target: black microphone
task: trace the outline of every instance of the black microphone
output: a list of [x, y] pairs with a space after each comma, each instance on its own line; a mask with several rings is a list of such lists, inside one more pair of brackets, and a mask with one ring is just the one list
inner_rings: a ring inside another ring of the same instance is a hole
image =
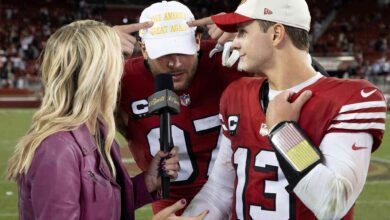
[[[148, 109], [149, 113], [154, 114], [160, 114], [160, 150], [165, 152], [169, 152], [173, 146], [172, 134], [171, 125], [171, 114], [176, 114], [180, 112], [180, 107], [179, 98], [173, 91], [173, 84], [172, 75], [168, 73], [165, 73], [156, 75], [155, 79], [154, 84], [155, 93], [148, 98]], [[168, 175], [162, 170], [160, 170], [162, 185], [162, 198], [169, 198], [169, 191], [170, 179]]]

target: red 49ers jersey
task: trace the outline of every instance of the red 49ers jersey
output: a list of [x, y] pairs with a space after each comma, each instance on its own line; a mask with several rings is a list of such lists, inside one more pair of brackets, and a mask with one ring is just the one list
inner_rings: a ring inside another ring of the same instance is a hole
[[[316, 219], [313, 213], [293, 194], [288, 193], [285, 188], [289, 184], [280, 168], [273, 149], [269, 144], [268, 137], [264, 134], [265, 118], [259, 99], [260, 90], [264, 80], [263, 78], [241, 78], [230, 85], [225, 91], [221, 99], [221, 120], [223, 121], [224, 135], [230, 139], [233, 154], [232, 161], [236, 171], [235, 187], [232, 219], [286, 219], [309, 220]], [[373, 150], [378, 148], [384, 135], [386, 107], [382, 93], [373, 85], [366, 81], [360, 80], [342, 80], [334, 78], [320, 78], [317, 82], [303, 89], [291, 99], [294, 99], [305, 90], [311, 90], [313, 95], [301, 110], [299, 124], [310, 138], [315, 146], [319, 146], [325, 134], [332, 132], [369, 132], [373, 137], [374, 141]], [[353, 219], [352, 208], [343, 219]], [[378, 114], [382, 117], [374, 117]]]
[[[179, 148], [180, 169], [177, 180], [171, 182], [170, 195], [172, 199], [169, 203], [160, 203], [158, 208], [154, 208], [154, 212], [181, 198], [186, 198], [189, 203], [206, 181], [210, 172], [216, 156], [218, 139], [220, 134], [219, 103], [222, 92], [230, 82], [240, 77], [239, 73], [233, 69], [221, 67], [221, 54], [215, 54], [210, 60], [209, 53], [215, 44], [209, 41], [201, 43], [198, 68], [188, 90], [177, 92], [181, 102], [180, 113], [171, 117], [173, 144]], [[122, 81], [121, 98], [121, 108], [129, 114], [128, 127], [129, 146], [137, 164], [142, 170], [147, 170], [150, 162], [159, 149], [159, 116], [148, 114], [148, 97], [154, 93], [154, 80], [152, 74], [145, 68], [143, 57], [127, 60], [125, 67], [125, 73]]]

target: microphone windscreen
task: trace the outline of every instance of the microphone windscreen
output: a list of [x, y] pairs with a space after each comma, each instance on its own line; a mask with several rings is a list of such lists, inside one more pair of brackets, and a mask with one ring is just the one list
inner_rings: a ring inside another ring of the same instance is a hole
[[173, 82], [172, 75], [169, 73], [165, 73], [161, 74], [157, 74], [155, 78], [154, 84], [154, 88], [155, 92], [156, 92], [167, 89], [173, 91]]

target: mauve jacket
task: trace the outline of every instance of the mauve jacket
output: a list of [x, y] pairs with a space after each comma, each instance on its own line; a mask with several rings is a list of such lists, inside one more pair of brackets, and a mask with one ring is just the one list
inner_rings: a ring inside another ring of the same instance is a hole
[[[117, 172], [117, 177], [113, 178], [108, 167], [98, 152], [93, 138], [86, 126], [82, 125], [75, 130], [55, 133], [44, 140], [37, 149], [30, 168], [26, 175], [19, 175], [19, 212], [21, 220], [124, 220], [135, 219], [134, 210], [157, 199], [146, 190], [143, 173], [131, 179], [122, 162], [118, 144], [114, 142], [111, 152]], [[101, 128], [103, 135], [105, 131]]]

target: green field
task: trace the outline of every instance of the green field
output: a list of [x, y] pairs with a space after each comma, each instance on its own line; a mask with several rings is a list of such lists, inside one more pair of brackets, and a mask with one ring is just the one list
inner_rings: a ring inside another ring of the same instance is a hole
[[[380, 149], [373, 154], [372, 159], [372, 165], [366, 185], [363, 192], [356, 203], [355, 212], [355, 219], [360, 220], [372, 220], [370, 219], [381, 220], [390, 219], [390, 130], [390, 120], [387, 121], [384, 140]], [[17, 189], [15, 183], [4, 180], [4, 173], [8, 159], [17, 141], [28, 129], [33, 111], [32, 110], [0, 109], [0, 173], [2, 174], [0, 180], [0, 220], [14, 220], [18, 219], [17, 210]], [[137, 220], [151, 219], [150, 205], [137, 211]], [[386, 116], [390, 119], [390, 113]]]

